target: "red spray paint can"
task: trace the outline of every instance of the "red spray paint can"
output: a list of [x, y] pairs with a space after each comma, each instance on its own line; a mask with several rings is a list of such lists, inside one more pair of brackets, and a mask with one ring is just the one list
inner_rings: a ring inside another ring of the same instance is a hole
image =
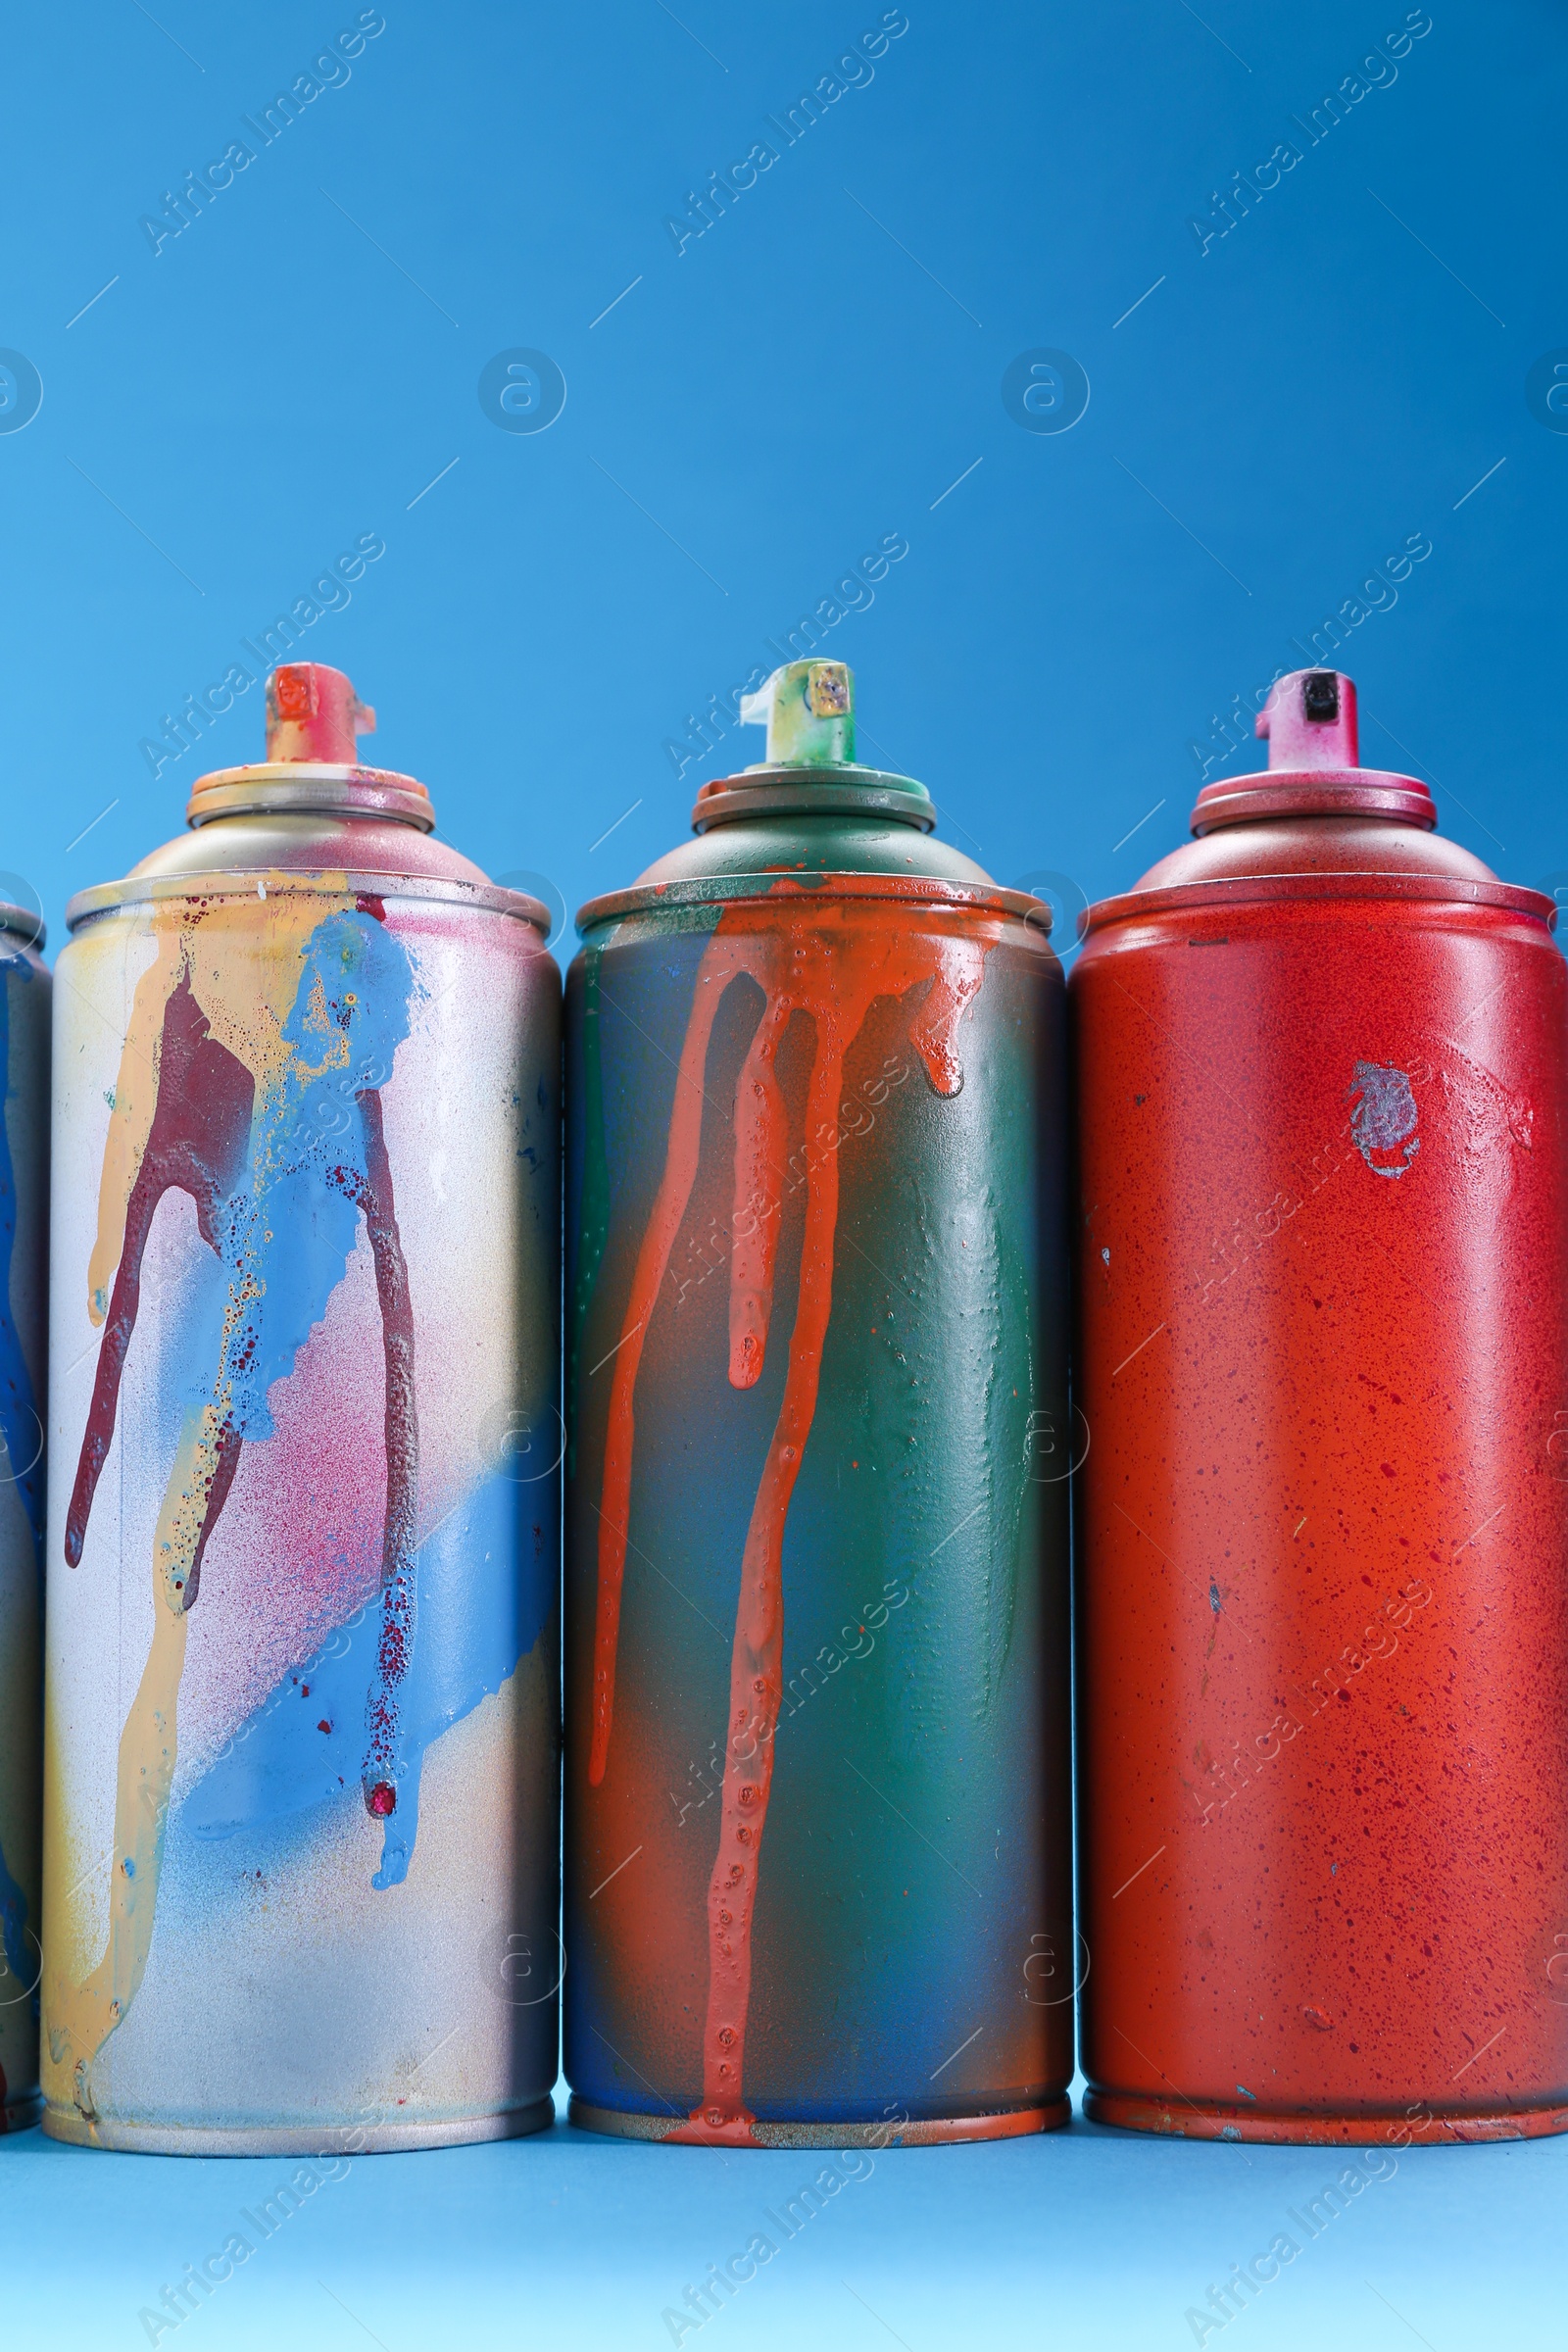
[[1188, 846], [1091, 913], [1072, 986], [1080, 1090], [1080, 1392], [1093, 1434], [1080, 1491], [1082, 1901], [1092, 1963], [1084, 2000], [1088, 2113], [1103, 2122], [1200, 2137], [1394, 2143], [1536, 2135], [1568, 2126], [1568, 974], [1549, 937], [1553, 906], [1440, 839], [1424, 784], [1357, 766], [1354, 686], [1332, 671], [1282, 678], [1259, 721], [1271, 768], [1201, 791]]

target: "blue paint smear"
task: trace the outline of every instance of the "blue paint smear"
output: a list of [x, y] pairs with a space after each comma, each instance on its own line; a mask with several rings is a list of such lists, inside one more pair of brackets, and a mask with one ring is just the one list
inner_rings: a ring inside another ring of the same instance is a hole
[[[415, 1557], [418, 1641], [401, 1691], [397, 1811], [384, 1822], [385, 1843], [374, 1886], [398, 1886], [406, 1877], [416, 1835], [420, 1769], [426, 1747], [502, 1685], [539, 1639], [555, 1597], [554, 1564], [547, 1540], [551, 1519], [537, 1510], [539, 1487], [495, 1475], [430, 1532]], [[365, 1690], [373, 1677], [381, 1615], [377, 1594], [336, 1629], [311, 1660], [285, 1674], [181, 1803], [180, 1824], [197, 1838], [217, 1840], [343, 1796], [359, 1802]]]
[[[0, 1848], [0, 1938], [8, 1968], [19, 1984], [27, 1984], [31, 1972], [28, 1966], [25, 1937], [27, 1907], [25, 1892], [12, 1875]], [[35, 2018], [38, 2013], [38, 1995], [35, 1984], [30, 1994], [30, 2009]]]
[[397, 1047], [409, 1035], [413, 968], [403, 945], [375, 917], [337, 910], [318, 924], [306, 942], [297, 993], [280, 1034], [294, 1052], [281, 1083], [261, 1092], [253, 1118], [247, 1175], [214, 1223], [231, 1287], [206, 1286], [194, 1305], [189, 1400], [199, 1408], [212, 1399], [210, 1365], [222, 1358], [224, 1311], [238, 1314], [226, 1353], [234, 1428], [247, 1441], [273, 1436], [267, 1392], [289, 1373], [312, 1331], [320, 1324], [356, 1246], [361, 1217], [358, 1200], [367, 1178], [363, 1116], [356, 1096], [386, 1084]]
[[[0, 1434], [14, 1480], [31, 1530], [40, 1587], [44, 1571], [45, 1511], [42, 1432], [30, 1377], [11, 1312], [11, 1280], [17, 1219], [17, 1198], [13, 1163], [3, 1102], [0, 1099]], [[24, 956], [0, 956], [0, 1064], [6, 1100], [10, 1093], [10, 984], [13, 978], [24, 984], [33, 981], [33, 971]]]

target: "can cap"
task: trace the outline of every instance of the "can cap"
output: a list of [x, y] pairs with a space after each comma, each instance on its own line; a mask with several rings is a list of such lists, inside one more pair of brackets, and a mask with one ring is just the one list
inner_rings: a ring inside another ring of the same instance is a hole
[[353, 765], [357, 761], [357, 735], [375, 731], [375, 711], [362, 703], [346, 673], [322, 663], [280, 664], [266, 680], [266, 755], [268, 762], [312, 761]]
[[1197, 838], [1226, 825], [1283, 816], [1365, 815], [1435, 830], [1438, 814], [1428, 786], [1416, 778], [1359, 766], [1356, 688], [1348, 674], [1313, 668], [1288, 673], [1276, 682], [1255, 721], [1255, 734], [1269, 742], [1268, 770], [1219, 781], [1200, 790], [1190, 824]]
[[767, 726], [765, 760], [701, 787], [693, 812], [693, 829], [701, 834], [716, 824], [769, 814], [853, 814], [893, 817], [929, 832], [936, 822], [936, 809], [924, 786], [903, 775], [864, 766], [856, 761], [855, 675], [847, 663], [807, 659], [780, 665], [755, 692], [741, 696], [736, 710], [741, 723]]
[[266, 679], [266, 755], [264, 760], [210, 773], [197, 779], [187, 806], [187, 822], [193, 827], [232, 815], [268, 813], [274, 816], [358, 815], [410, 823], [428, 833], [435, 821], [426, 788], [414, 777], [359, 764], [356, 737], [375, 729], [375, 712], [361, 701], [346, 673], [323, 663], [304, 662], [279, 664]]

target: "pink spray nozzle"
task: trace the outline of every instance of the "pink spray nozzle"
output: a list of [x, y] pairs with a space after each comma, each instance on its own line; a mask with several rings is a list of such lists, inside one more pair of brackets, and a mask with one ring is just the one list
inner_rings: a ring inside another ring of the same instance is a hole
[[1269, 768], [1296, 771], [1355, 769], [1359, 765], [1356, 691], [1351, 678], [1332, 670], [1303, 670], [1286, 674], [1277, 681], [1255, 722], [1255, 735], [1269, 741]]
[[357, 764], [356, 735], [375, 730], [375, 711], [360, 702], [351, 681], [343, 672], [321, 663], [280, 664], [266, 680], [268, 762], [312, 762], [351, 766]]
[[1356, 689], [1350, 677], [1332, 669], [1303, 669], [1278, 678], [1255, 721], [1255, 734], [1269, 742], [1268, 770], [1204, 784], [1193, 813], [1192, 828], [1198, 838], [1226, 825], [1269, 819], [1336, 816], [1372, 817], [1433, 829], [1438, 818], [1428, 786], [1418, 780], [1396, 772], [1361, 768], [1359, 761]]

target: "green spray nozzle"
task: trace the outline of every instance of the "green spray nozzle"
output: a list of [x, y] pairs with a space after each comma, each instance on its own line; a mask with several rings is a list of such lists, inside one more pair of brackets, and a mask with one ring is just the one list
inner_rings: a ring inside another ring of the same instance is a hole
[[738, 711], [742, 724], [765, 723], [767, 730], [765, 765], [822, 767], [856, 763], [853, 671], [842, 662], [808, 660], [788, 663], [775, 670], [756, 693], [743, 697]]

